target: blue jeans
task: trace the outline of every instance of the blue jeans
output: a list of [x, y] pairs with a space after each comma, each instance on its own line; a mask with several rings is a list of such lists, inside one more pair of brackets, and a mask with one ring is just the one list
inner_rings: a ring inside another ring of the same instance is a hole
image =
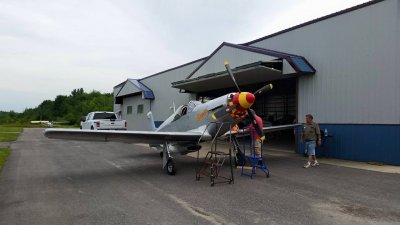
[[310, 156], [315, 156], [316, 141], [306, 141], [305, 144], [305, 153], [309, 154], [307, 155]]

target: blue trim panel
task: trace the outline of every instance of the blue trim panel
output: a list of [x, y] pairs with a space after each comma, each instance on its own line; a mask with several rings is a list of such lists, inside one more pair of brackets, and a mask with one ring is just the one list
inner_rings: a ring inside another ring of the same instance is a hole
[[142, 91], [142, 95], [144, 99], [147, 99], [154, 100], [155, 98], [152, 90], [138, 80], [134, 79], [128, 79], [129, 81]]
[[291, 56], [292, 61], [297, 67], [301, 72], [308, 73], [314, 73], [316, 72], [309, 64], [304, 58], [296, 56]]
[[[320, 128], [322, 131], [326, 128], [328, 131], [329, 136], [323, 142], [321, 146], [317, 147], [317, 157], [320, 156], [356, 161], [373, 162], [381, 162], [394, 165], [400, 165], [400, 124], [388, 125], [349, 124], [320, 124]], [[299, 142], [297, 150], [299, 154], [304, 154], [304, 145]], [[298, 127], [298, 140], [301, 140], [301, 131], [302, 127]]]

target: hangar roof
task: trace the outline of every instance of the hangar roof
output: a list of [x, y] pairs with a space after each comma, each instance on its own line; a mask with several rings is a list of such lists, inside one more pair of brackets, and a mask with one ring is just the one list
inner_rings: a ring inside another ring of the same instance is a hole
[[[225, 70], [223, 64], [217, 54], [223, 55], [226, 51], [226, 54], [240, 54], [239, 59], [237, 63], [244, 65], [247, 57], [248, 64], [254, 62], [254, 58], [266, 60], [268, 61], [273, 60], [285, 60], [292, 68], [294, 70], [293, 73], [316, 73], [315, 69], [311, 65], [304, 57], [292, 54], [285, 53], [257, 47], [251, 46], [236, 45], [231, 43], [224, 42], [215, 50], [187, 77], [187, 79], [197, 77], [202, 75], [202, 68], [207, 67], [215, 67], [213, 61], [218, 61], [216, 62], [219, 66], [220, 71]], [[233, 63], [235, 66], [235, 62], [230, 62]], [[225, 58], [229, 60], [229, 57]]]
[[145, 99], [149, 99], [153, 100], [155, 98], [152, 90], [138, 80], [134, 79], [127, 79], [123, 84], [122, 82], [123, 85], [119, 92], [115, 95], [116, 98], [131, 95], [142, 94], [142, 98]]
[[190, 92], [201, 92], [218, 89], [231, 87], [233, 84], [223, 65], [223, 61], [227, 58], [231, 65], [236, 66], [233, 70], [236, 78], [239, 85], [244, 85], [288, 78], [306, 74], [313, 74], [316, 72], [313, 67], [304, 57], [292, 54], [270, 50], [257, 47], [237, 45], [229, 43], [223, 43], [184, 80], [173, 82], [171, 86]]

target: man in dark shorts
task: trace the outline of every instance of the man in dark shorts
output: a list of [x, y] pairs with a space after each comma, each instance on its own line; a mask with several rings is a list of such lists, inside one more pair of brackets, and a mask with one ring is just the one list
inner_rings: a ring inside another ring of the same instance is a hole
[[307, 114], [306, 117], [306, 122], [303, 126], [301, 139], [302, 143], [305, 143], [305, 151], [307, 152], [308, 156], [308, 161], [304, 166], [304, 168], [309, 168], [310, 166], [315, 167], [313, 166], [318, 166], [319, 164], [316, 158], [315, 153], [316, 144], [321, 145], [321, 134], [319, 126], [317, 123], [313, 122], [313, 117], [311, 114]]

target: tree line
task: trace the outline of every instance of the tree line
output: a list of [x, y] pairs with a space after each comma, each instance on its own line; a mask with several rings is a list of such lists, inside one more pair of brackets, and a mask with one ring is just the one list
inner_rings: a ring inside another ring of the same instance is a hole
[[0, 124], [11, 124], [20, 123], [18, 124], [28, 123], [33, 120], [56, 121], [54, 122], [61, 121], [73, 125], [79, 124], [81, 117], [92, 111], [113, 111], [113, 93], [101, 93], [97, 91], [92, 91], [88, 93], [83, 90], [83, 88], [73, 89], [70, 95], [59, 95], [53, 100], [45, 100], [38, 106], [34, 108], [27, 108], [21, 113], [10, 111], [8, 112], [4, 111], [0, 111]]

